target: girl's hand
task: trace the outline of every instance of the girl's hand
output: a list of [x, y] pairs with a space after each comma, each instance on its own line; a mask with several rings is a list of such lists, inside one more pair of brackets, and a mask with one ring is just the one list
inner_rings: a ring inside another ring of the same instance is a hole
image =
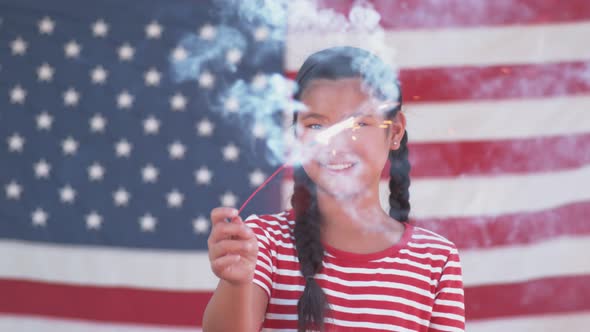
[[[212, 230], [208, 239], [209, 257], [212, 270], [218, 277], [234, 285], [239, 285], [250, 283], [253, 279], [257, 259], [258, 245], [256, 237], [254, 233], [242, 220], [238, 215], [236, 209], [223, 207], [219, 207], [211, 211]], [[226, 219], [232, 221], [227, 223]]]

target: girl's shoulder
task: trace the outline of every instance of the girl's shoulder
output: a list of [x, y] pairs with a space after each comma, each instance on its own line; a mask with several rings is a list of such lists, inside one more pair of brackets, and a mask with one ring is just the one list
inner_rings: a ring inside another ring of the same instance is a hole
[[293, 210], [287, 210], [273, 214], [266, 214], [260, 215], [254, 214], [249, 216], [244, 220], [245, 224], [252, 228], [255, 232], [257, 231], [264, 234], [266, 237], [275, 238], [288, 238], [292, 237], [295, 221]]
[[448, 251], [448, 254], [457, 253], [457, 248], [455, 244], [451, 241], [445, 237], [433, 231], [414, 225], [412, 234], [411, 238], [411, 242], [410, 246], [412, 245], [417, 248], [424, 248], [433, 249], [438, 251], [441, 250]]

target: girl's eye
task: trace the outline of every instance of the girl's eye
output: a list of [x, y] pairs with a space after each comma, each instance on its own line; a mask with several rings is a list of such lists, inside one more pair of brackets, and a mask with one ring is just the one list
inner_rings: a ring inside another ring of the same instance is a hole
[[305, 128], [314, 129], [321, 129], [322, 127], [322, 125], [318, 124], [308, 124], [310, 125], [306, 125]]

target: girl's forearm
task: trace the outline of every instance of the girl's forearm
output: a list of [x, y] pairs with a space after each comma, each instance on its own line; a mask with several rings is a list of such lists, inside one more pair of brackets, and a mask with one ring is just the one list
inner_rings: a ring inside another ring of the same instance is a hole
[[253, 284], [246, 284], [237, 286], [221, 280], [205, 310], [203, 320], [203, 332], [223, 332], [227, 331], [244, 332], [253, 332], [257, 330], [256, 322], [252, 308], [253, 298]]

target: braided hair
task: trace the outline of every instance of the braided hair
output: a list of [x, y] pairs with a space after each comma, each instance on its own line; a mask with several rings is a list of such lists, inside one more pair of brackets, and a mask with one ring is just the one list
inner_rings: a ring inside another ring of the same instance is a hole
[[[320, 238], [321, 219], [317, 200], [316, 187], [301, 165], [297, 165], [294, 170], [294, 192], [291, 200], [296, 220], [294, 229], [295, 245], [300, 265], [300, 271], [305, 280], [305, 287], [297, 305], [298, 317], [298, 332], [305, 332], [311, 329], [323, 331], [324, 327], [324, 318], [329, 306], [326, 295], [314, 278], [316, 274], [321, 272], [324, 255], [324, 249]], [[397, 100], [397, 105], [386, 113], [386, 118], [393, 119], [401, 109], [402, 101], [400, 87], [393, 71], [374, 55], [362, 49], [350, 47], [334, 47], [314, 53], [304, 62], [297, 75], [298, 91], [294, 97], [299, 100], [302, 93], [313, 79], [334, 79], [356, 77], [361, 77], [377, 96]], [[410, 167], [407, 144], [408, 136], [406, 131], [397, 150], [390, 150], [388, 157], [390, 164], [389, 196], [390, 216], [401, 222], [407, 222], [410, 210], [409, 195], [410, 178], [409, 177]], [[297, 113], [294, 113], [293, 122], [297, 122]]]

